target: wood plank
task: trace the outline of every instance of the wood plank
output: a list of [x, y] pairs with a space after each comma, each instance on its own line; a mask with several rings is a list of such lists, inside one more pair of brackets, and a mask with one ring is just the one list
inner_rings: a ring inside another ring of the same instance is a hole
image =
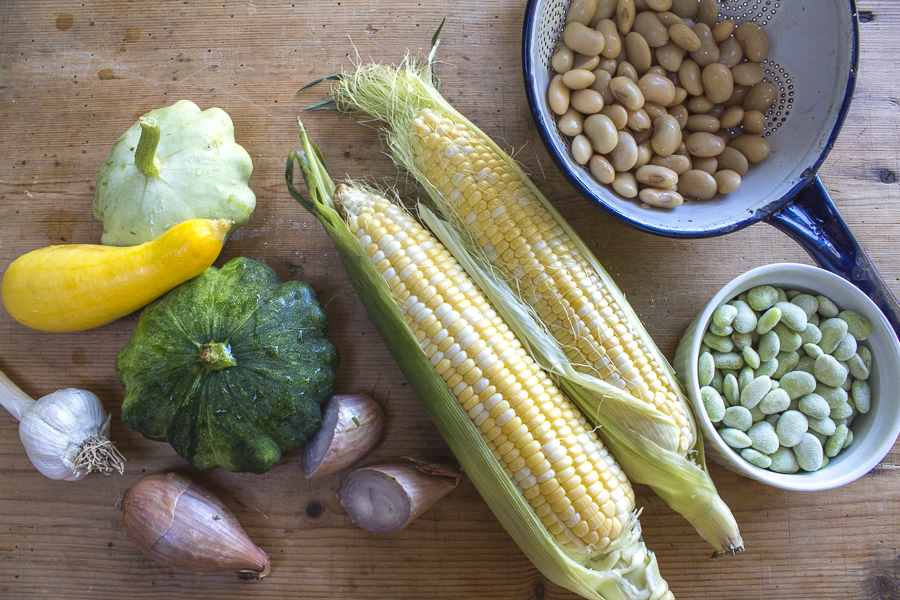
[[[265, 261], [284, 278], [301, 278], [313, 284], [332, 317], [331, 335], [342, 351], [339, 392], [372, 392], [388, 413], [384, 437], [365, 463], [411, 457], [446, 462], [454, 460], [366, 316], [325, 233], [288, 195], [282, 176], [287, 153], [297, 146], [297, 117], [303, 118], [336, 175], [363, 178], [412, 194], [415, 190], [388, 158], [375, 128], [334, 112], [302, 112], [326, 93], [322, 87], [296, 93], [306, 82], [350, 67], [354, 59], [397, 62], [407, 50], [426, 45], [444, 17], [439, 72], [447, 100], [510, 149], [610, 271], [667, 358], [696, 311], [727, 281], [749, 268], [775, 262], [812, 262], [799, 247], [772, 227], [758, 224], [725, 237], [703, 240], [676, 240], [650, 236], [618, 224], [576, 194], [555, 169], [533, 128], [523, 91], [520, 51], [523, 2], [360, 0], [177, 2], [23, 0], [0, 3], [0, 272], [22, 253], [54, 243], [98, 243], [102, 229], [90, 212], [97, 173], [111, 145], [142, 113], [184, 98], [225, 109], [234, 120], [237, 139], [252, 155], [258, 207], [249, 223], [232, 237], [217, 264], [242, 255]], [[149, 441], [121, 424], [120, 409], [124, 393], [115, 376], [114, 359], [131, 334], [137, 313], [100, 329], [74, 334], [48, 334], [25, 329], [0, 310], [0, 368], [35, 398], [66, 386], [92, 389], [113, 415], [113, 437], [128, 459], [126, 475], [68, 483], [49, 481], [33, 469], [21, 446], [13, 418], [0, 417], [0, 588], [1, 598], [122, 598], [190, 597], [195, 599], [266, 598], [577, 598], [543, 578], [505, 533], [468, 480], [399, 535], [378, 538], [351, 523], [334, 496], [347, 472], [311, 482], [300, 478], [297, 452], [262, 476], [190, 469], [167, 445]], [[708, 561], [710, 550], [689, 525], [643, 485], [636, 488], [645, 538], [677, 598], [899, 598], [900, 456], [896, 447], [871, 474], [837, 491], [807, 494], [774, 490], [713, 465], [711, 475], [741, 526], [748, 552], [729, 559]], [[900, 292], [900, 261], [895, 250], [900, 221], [897, 79], [900, 75], [900, 6], [887, 0], [861, 0], [861, 59], [856, 96], [844, 129], [820, 174], [841, 212], [895, 293]], [[143, 474], [175, 469], [207, 487], [232, 508], [253, 539], [273, 556], [272, 576], [258, 584], [240, 583], [229, 575], [196, 576], [158, 567], [140, 554], [124, 532], [115, 502]]]

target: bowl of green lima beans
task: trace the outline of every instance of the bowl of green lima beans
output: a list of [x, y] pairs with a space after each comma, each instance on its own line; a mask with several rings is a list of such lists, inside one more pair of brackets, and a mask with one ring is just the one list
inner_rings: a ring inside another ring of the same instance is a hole
[[893, 447], [900, 431], [900, 345], [893, 329], [878, 307], [854, 285], [833, 273], [809, 265], [785, 263], [762, 266], [742, 274], [723, 287], [689, 325], [678, 345], [673, 366], [688, 396], [709, 457], [734, 472], [778, 488], [799, 491], [827, 490], [851, 483], [874, 469]]

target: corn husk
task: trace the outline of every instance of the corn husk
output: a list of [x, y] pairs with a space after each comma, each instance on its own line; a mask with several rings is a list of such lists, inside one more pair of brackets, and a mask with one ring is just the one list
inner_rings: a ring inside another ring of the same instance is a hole
[[[457, 215], [416, 164], [409, 134], [411, 121], [425, 108], [450, 114], [482, 138], [528, 186], [561, 227], [607, 288], [617, 297], [632, 326], [647, 342], [647, 349], [668, 374], [672, 386], [679, 386], [674, 372], [655, 345], [613, 280], [583, 242], [516, 163], [493, 141], [447, 102], [438, 91], [433, 73], [435, 46], [426, 61], [417, 62], [407, 57], [399, 67], [375, 64], [357, 66], [355, 72], [340, 76], [331, 96], [338, 109], [359, 111], [387, 123], [387, 140], [393, 159], [415, 177], [428, 195], [430, 204], [445, 222], [457, 224], [441, 228], [434, 217], [427, 221], [457, 260], [463, 264], [504, 317], [521, 341], [528, 344], [533, 357], [554, 376], [557, 383], [599, 429], [599, 435], [615, 456], [631, 481], [648, 485], [674, 509], [685, 517], [714, 548], [714, 558], [743, 551], [743, 541], [732, 513], [719, 496], [707, 470], [701, 437], [694, 424], [694, 443], [692, 447], [679, 449], [679, 427], [672, 419], [645, 403], [589, 374], [579, 372], [534, 312], [522, 301], [513, 274], [494, 270], [476, 244], [459, 232], [455, 241], [447, 237], [465, 222], [465, 215]], [[688, 416], [692, 413], [682, 390], [678, 396]]]
[[[384, 279], [335, 209], [332, 199], [335, 187], [328, 174], [320, 151], [308, 138], [301, 124], [302, 151], [291, 152], [286, 169], [286, 179], [290, 193], [301, 205], [317, 217], [334, 242], [346, 271], [371, 319], [412, 387], [462, 467], [502, 525], [537, 568], [551, 581], [589, 599], [598, 600], [669, 600], [673, 597], [659, 571], [655, 555], [646, 548], [641, 538], [641, 529], [635, 513], [620, 536], [600, 553], [576, 554], [558, 545], [494, 457], [481, 435], [433, 367], [408, 327]], [[295, 162], [300, 166], [309, 194], [307, 199], [293, 184]]]

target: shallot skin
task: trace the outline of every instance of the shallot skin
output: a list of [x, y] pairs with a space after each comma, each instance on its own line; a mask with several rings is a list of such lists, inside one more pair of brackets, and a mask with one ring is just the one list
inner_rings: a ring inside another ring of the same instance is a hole
[[309, 479], [331, 474], [350, 466], [368, 453], [378, 441], [382, 433], [384, 424], [384, 411], [372, 397], [362, 394], [333, 395], [323, 409], [322, 427], [307, 443], [302, 454], [301, 469], [303, 476]]
[[122, 503], [124, 526], [130, 538], [144, 554], [159, 564], [176, 569], [196, 573], [212, 573], [233, 570], [243, 579], [260, 579], [268, 575], [271, 566], [269, 556], [251, 541], [234, 515], [221, 501], [199, 485], [175, 473], [160, 473], [144, 477], [127, 492]]

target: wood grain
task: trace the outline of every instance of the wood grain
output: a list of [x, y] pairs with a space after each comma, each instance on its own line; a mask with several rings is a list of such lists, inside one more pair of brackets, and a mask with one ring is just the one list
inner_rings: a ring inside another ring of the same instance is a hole
[[[408, 456], [440, 462], [454, 461], [365, 314], [328, 239], [316, 222], [289, 198], [282, 176], [287, 153], [297, 146], [299, 116], [322, 147], [332, 172], [414, 191], [386, 156], [376, 128], [333, 112], [302, 112], [326, 93], [323, 87], [297, 93], [306, 82], [348, 68], [354, 59], [397, 62], [407, 50], [425, 46], [445, 16], [439, 71], [445, 95], [457, 108], [514, 153], [606, 266], [668, 358], [693, 315], [725, 282], [749, 268], [773, 262], [812, 262], [798, 246], [771, 227], [760, 224], [722, 238], [686, 241], [652, 237], [618, 224], [577, 195], [554, 168], [534, 131], [524, 96], [519, 53], [524, 2], [496, 0], [243, 1], [7, 1], [0, 4], [0, 272], [21, 253], [55, 243], [98, 243], [102, 229], [90, 212], [97, 172], [114, 140], [144, 112], [187, 97], [205, 108], [218, 105], [233, 117], [237, 138], [254, 160], [253, 188], [259, 203], [250, 223], [231, 238], [217, 264], [241, 255], [264, 260], [283, 277], [308, 280], [329, 308], [333, 338], [342, 351], [339, 392], [371, 392], [386, 408], [386, 430], [367, 464]], [[308, 482], [299, 476], [299, 453], [293, 453], [263, 476], [191, 469], [164, 444], [148, 441], [123, 426], [118, 414], [124, 394], [115, 377], [114, 360], [136, 323], [137, 313], [98, 330], [63, 335], [28, 331], [0, 310], [0, 368], [35, 398], [67, 386], [96, 391], [113, 417], [113, 436], [128, 459], [126, 475], [71, 483], [51, 482], [35, 471], [22, 450], [14, 420], [0, 414], [0, 596], [5, 599], [225, 598], [576, 598], [542, 577], [505, 533], [468, 480], [404, 531], [388, 538], [371, 535], [353, 525], [334, 496], [347, 472]], [[636, 487], [647, 545], [657, 553], [662, 573], [678, 598], [900, 598], [900, 456], [896, 447], [869, 476], [833, 492], [807, 494], [776, 491], [712, 465], [712, 476], [740, 524], [748, 552], [730, 559], [708, 561], [710, 550], [686, 522], [644, 486]], [[900, 225], [898, 77], [900, 6], [887, 0], [861, 0], [861, 60], [856, 96], [844, 129], [820, 174], [840, 210], [896, 295], [900, 289], [900, 263], [895, 244]], [[229, 575], [194, 576], [155, 566], [136, 550], [123, 530], [115, 502], [142, 474], [175, 469], [206, 487], [231, 507], [256, 543], [273, 555], [272, 576], [257, 584], [241, 583]]]

